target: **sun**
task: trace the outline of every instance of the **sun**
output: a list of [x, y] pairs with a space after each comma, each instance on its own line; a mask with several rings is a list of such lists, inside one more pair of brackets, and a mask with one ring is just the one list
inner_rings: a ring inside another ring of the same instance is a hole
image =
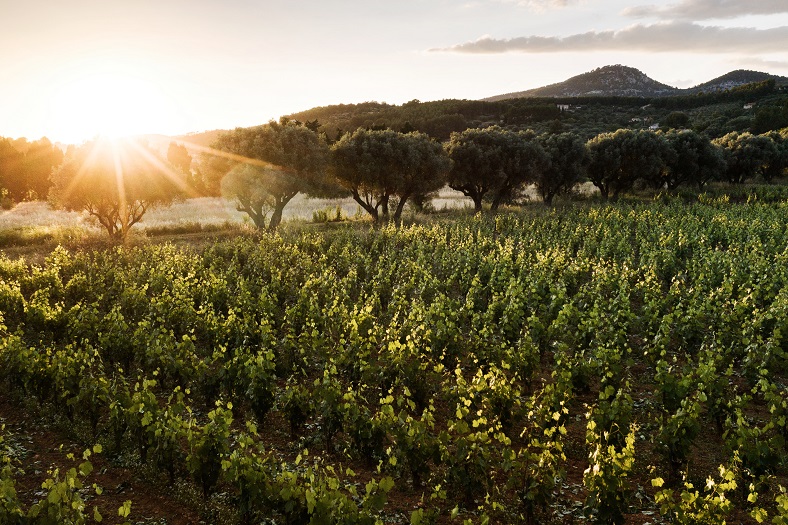
[[138, 76], [114, 72], [88, 72], [67, 80], [56, 88], [49, 102], [49, 133], [56, 140], [68, 143], [79, 143], [96, 137], [117, 138], [148, 133], [162, 133], [170, 127], [172, 107], [163, 92], [152, 82]]

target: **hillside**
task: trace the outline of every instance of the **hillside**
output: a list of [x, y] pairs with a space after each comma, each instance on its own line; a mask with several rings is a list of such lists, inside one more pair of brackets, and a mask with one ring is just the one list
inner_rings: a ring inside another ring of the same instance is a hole
[[707, 93], [720, 92], [748, 84], [762, 82], [773, 79], [777, 85], [788, 85], [788, 78], [761, 72], [748, 70], [735, 70], [712, 80], [694, 87], [682, 91], [686, 94]]
[[604, 96], [657, 97], [678, 94], [680, 90], [652, 79], [637, 69], [620, 65], [612, 65], [603, 67], [572, 77], [566, 81], [530, 90], [494, 96], [484, 99], [488, 101], [498, 101], [512, 98], [529, 97], [571, 97]]
[[[452, 133], [471, 128], [498, 125], [513, 129], [532, 129], [538, 133], [571, 131], [587, 138], [621, 128], [646, 128], [659, 124], [672, 112], [684, 112], [689, 116], [691, 127], [714, 138], [732, 131], [746, 131], [761, 132], [788, 126], [788, 78], [752, 71], [734, 71], [689, 89], [677, 89], [658, 82], [636, 69], [623, 66], [607, 66], [554, 85], [525, 92], [502, 95], [483, 100], [462, 100], [452, 99], [424, 102], [416, 100], [397, 105], [371, 101], [354, 104], [339, 104], [314, 108], [283, 116], [303, 122], [317, 121], [321, 132], [332, 142], [344, 133], [360, 127], [424, 132], [439, 140], [447, 140]], [[170, 140], [185, 144], [193, 155], [212, 144], [224, 130], [214, 130], [165, 138], [166, 142], [162, 143], [164, 152]]]
[[216, 141], [221, 134], [227, 132], [228, 130], [219, 129], [217, 130], [213, 130], [186, 134], [173, 137], [174, 140], [184, 143], [188, 149], [190, 147], [210, 147], [210, 145]]
[[701, 93], [714, 93], [728, 90], [748, 84], [774, 80], [777, 86], [788, 85], [788, 78], [755, 71], [737, 70], [691, 88], [681, 89], [658, 82], [637, 69], [620, 65], [612, 65], [603, 67], [572, 77], [566, 81], [534, 89], [488, 97], [485, 101], [498, 101], [515, 98], [532, 97], [549, 97], [553, 98], [568, 97], [608, 96], [641, 97], [651, 98], [690, 95]]
[[511, 129], [533, 129], [536, 133], [570, 131], [586, 138], [623, 128], [648, 128], [661, 123], [673, 112], [687, 113], [691, 127], [714, 138], [732, 131], [750, 131], [759, 133], [788, 126], [788, 99], [783, 88], [776, 86], [773, 80], [747, 84], [723, 91], [672, 96], [636, 97], [632, 96], [538, 97], [509, 98], [495, 101], [449, 100], [429, 102], [412, 101], [399, 106], [370, 102], [360, 104], [320, 107], [286, 116], [304, 122], [318, 120], [321, 129], [332, 141], [344, 131], [359, 128], [389, 128], [400, 131], [419, 130], [439, 140], [447, 140], [451, 133], [469, 128], [498, 125]]

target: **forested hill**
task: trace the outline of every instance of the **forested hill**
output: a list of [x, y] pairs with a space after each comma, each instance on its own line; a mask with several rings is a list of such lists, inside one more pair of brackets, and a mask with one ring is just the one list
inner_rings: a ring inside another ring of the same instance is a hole
[[683, 90], [684, 94], [710, 93], [723, 91], [745, 85], [772, 80], [779, 86], [783, 86], [788, 85], [788, 78], [761, 72], [748, 70], [735, 70], [705, 83]]
[[682, 127], [690, 127], [715, 138], [731, 131], [751, 131], [759, 133], [788, 126], [788, 94], [773, 79], [716, 92], [669, 97], [632, 97], [610, 96], [517, 98], [496, 101], [458, 100], [453, 99], [430, 102], [411, 101], [400, 105], [371, 102], [320, 107], [284, 116], [307, 123], [312, 122], [332, 141], [343, 133], [360, 127], [374, 129], [390, 128], [399, 131], [422, 131], [439, 140], [446, 140], [452, 132], [471, 128], [498, 125], [512, 129], [533, 129], [538, 132], [571, 131], [589, 138], [601, 132], [614, 131], [621, 128], [647, 128], [656, 124], [661, 128], [671, 114], [677, 114]]
[[210, 131], [198, 132], [172, 137], [174, 139], [198, 146], [209, 147], [217, 140], [219, 136], [229, 130], [212, 130]]
[[[399, 105], [376, 102], [330, 105], [290, 114], [283, 117], [314, 124], [332, 141], [345, 132], [359, 128], [378, 129], [390, 128], [399, 131], [422, 131], [439, 140], [447, 140], [452, 132], [473, 128], [497, 125], [513, 129], [532, 129], [538, 132], [572, 131], [588, 139], [602, 132], [614, 131], [621, 128], [676, 127], [669, 124], [677, 119], [682, 127], [689, 127], [715, 138], [732, 131], [762, 133], [766, 131], [788, 127], [788, 93], [782, 84], [764, 73], [737, 71], [687, 90], [688, 94], [668, 97], [620, 96], [583, 96], [509, 98], [500, 100], [464, 100], [450, 99], [427, 102], [415, 100]], [[208, 148], [224, 130], [213, 130], [174, 137], [176, 141]], [[749, 78], [763, 78], [762, 81], [736, 85]]]
[[320, 107], [286, 116], [304, 122], [317, 121], [331, 140], [346, 131], [351, 131], [360, 127], [376, 129], [392, 128], [398, 131], [421, 131], [441, 140], [447, 139], [452, 131], [461, 131], [471, 127], [482, 127], [490, 125], [509, 123], [515, 124], [559, 118], [560, 112], [552, 102], [530, 101], [526, 104], [512, 103], [504, 104], [470, 100], [444, 100], [424, 103], [414, 100], [401, 105], [394, 105], [376, 102], [366, 102], [358, 104], [344, 104]]
[[599, 68], [570, 78], [565, 81], [534, 89], [493, 96], [483, 100], [496, 101], [514, 98], [533, 97], [583, 97], [588, 96], [669, 97], [691, 95], [702, 93], [717, 93], [750, 84], [772, 80], [778, 85], [788, 85], [788, 78], [750, 70], [736, 70], [692, 88], [681, 89], [658, 82], [636, 68], [619, 65], [612, 65]]
[[592, 71], [575, 76], [563, 82], [525, 91], [494, 96], [486, 99], [492, 101], [524, 97], [567, 97], [590, 96], [622, 96], [655, 97], [675, 95], [680, 94], [680, 90], [674, 87], [656, 81], [637, 69], [620, 65], [615, 65], [598, 68]]

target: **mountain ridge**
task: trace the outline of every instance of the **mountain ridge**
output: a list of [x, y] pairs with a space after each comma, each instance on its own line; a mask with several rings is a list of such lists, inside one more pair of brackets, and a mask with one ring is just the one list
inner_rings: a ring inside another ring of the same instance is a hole
[[709, 81], [690, 88], [682, 89], [658, 82], [636, 68], [618, 64], [605, 66], [571, 77], [565, 81], [524, 91], [514, 92], [488, 97], [481, 100], [492, 102], [514, 98], [525, 98], [544, 97], [549, 98], [603, 96], [625, 96], [651, 98], [688, 95], [717, 92], [752, 83], [773, 79], [780, 85], [788, 84], [788, 78], [761, 72], [740, 69], [732, 71]]

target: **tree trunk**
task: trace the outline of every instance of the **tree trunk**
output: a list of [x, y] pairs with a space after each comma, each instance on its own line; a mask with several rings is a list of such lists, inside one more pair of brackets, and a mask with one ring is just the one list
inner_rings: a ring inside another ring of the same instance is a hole
[[357, 190], [353, 189], [355, 190], [351, 190], [351, 194], [354, 200], [368, 213], [369, 213], [375, 223], [377, 223], [379, 219], [378, 212], [377, 208], [371, 205], [363, 199], [361, 197]]
[[271, 216], [268, 228], [271, 231], [275, 230], [281, 222], [284, 205], [277, 204]]
[[501, 191], [496, 194], [491, 204], [491, 208], [490, 208], [493, 212], [497, 211], [499, 207], [503, 201], [506, 194], [504, 191]]
[[271, 217], [270, 222], [268, 228], [271, 231], [275, 230], [279, 225], [281, 223], [283, 211], [284, 208], [295, 195], [297, 195], [297, 192], [294, 192], [277, 197], [275, 207]]
[[250, 207], [240, 210], [246, 212], [252, 219], [257, 229], [265, 229], [265, 215], [262, 210], [262, 206], [257, 207], [257, 209]]
[[396, 208], [393, 219], [396, 225], [399, 226], [401, 225], [401, 215], [405, 205], [407, 201], [410, 196], [410, 192], [400, 197], [400, 200]]
[[486, 190], [480, 190], [475, 187], [465, 186], [453, 186], [449, 185], [450, 188], [456, 191], [460, 191], [462, 193], [467, 197], [471, 198], [474, 204], [474, 212], [479, 213], [483, 211], [482, 201]]
[[474, 203], [474, 212], [476, 213], [480, 213], [483, 211], [483, 207], [482, 200], [483, 196], [482, 195], [477, 193], [471, 197]]
[[555, 194], [554, 192], [548, 192], [544, 194], [543, 199], [543, 203], [547, 206], [552, 206], [552, 202]]
[[382, 196], [378, 204], [381, 208], [381, 212], [382, 218], [384, 222], [388, 222], [389, 218], [389, 195], [385, 194], [387, 195]]

